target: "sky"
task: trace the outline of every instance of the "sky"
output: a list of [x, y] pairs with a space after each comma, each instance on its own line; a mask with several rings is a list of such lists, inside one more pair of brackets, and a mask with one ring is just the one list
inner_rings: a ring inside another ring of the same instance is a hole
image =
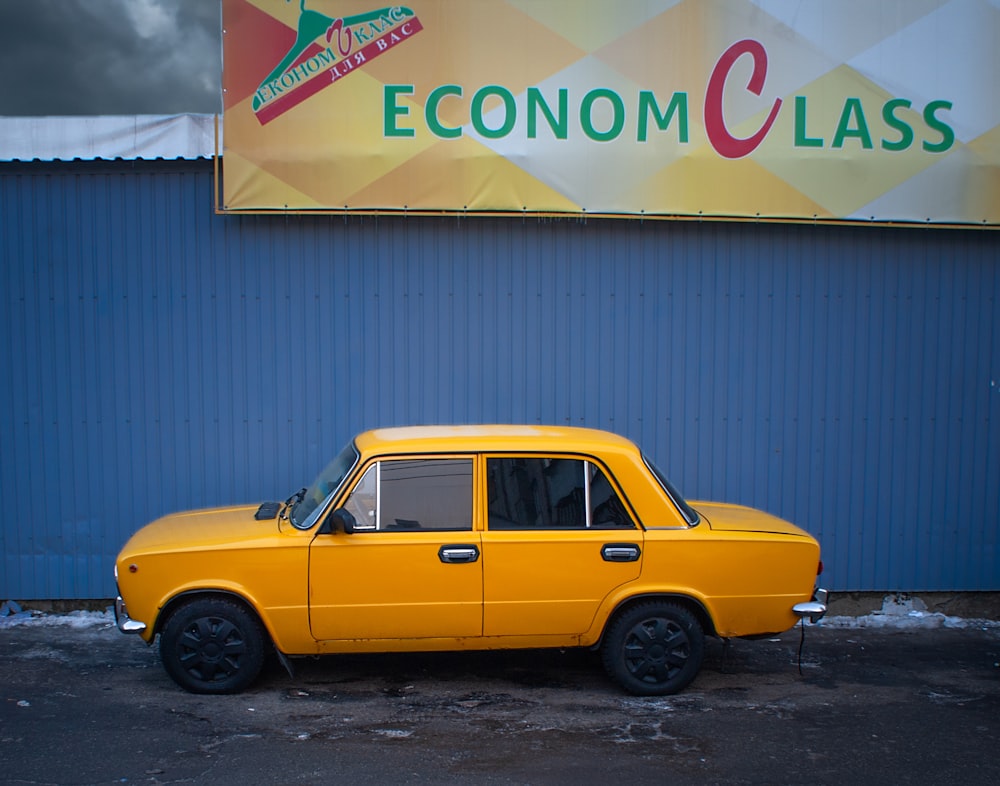
[[0, 0], [0, 115], [15, 116], [214, 113], [221, 112], [221, 0]]

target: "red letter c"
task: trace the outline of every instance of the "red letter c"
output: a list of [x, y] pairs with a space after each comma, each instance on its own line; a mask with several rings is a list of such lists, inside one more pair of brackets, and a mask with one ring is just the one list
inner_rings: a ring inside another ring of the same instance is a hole
[[762, 44], [752, 39], [745, 39], [734, 44], [723, 53], [713, 70], [707, 88], [704, 112], [705, 126], [711, 145], [721, 156], [732, 159], [740, 158], [748, 155], [756, 149], [767, 135], [776, 119], [782, 100], [777, 97], [763, 126], [753, 135], [745, 139], [732, 136], [726, 127], [723, 112], [723, 103], [725, 82], [736, 60], [744, 54], [752, 55], [754, 62], [752, 75], [747, 85], [747, 90], [760, 97], [767, 73], [767, 54]]
[[353, 46], [353, 38], [351, 28], [345, 27], [343, 18], [337, 18], [326, 31], [326, 42], [331, 43], [335, 33], [337, 36], [337, 47], [341, 57], [345, 57], [350, 54]]

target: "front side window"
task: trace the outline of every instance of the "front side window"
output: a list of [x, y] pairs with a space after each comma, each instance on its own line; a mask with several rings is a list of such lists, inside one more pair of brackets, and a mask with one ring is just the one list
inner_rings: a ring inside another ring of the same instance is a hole
[[471, 530], [473, 517], [473, 461], [469, 458], [413, 459], [381, 460], [370, 466], [343, 505], [355, 517], [355, 531], [372, 531]]
[[491, 530], [615, 528], [634, 528], [633, 524], [619, 496], [603, 471], [595, 463], [580, 459], [540, 457], [487, 458], [488, 524]]

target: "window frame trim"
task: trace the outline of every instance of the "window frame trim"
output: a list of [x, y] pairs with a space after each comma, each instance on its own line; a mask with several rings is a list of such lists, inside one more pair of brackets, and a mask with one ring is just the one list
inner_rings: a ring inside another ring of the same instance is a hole
[[356, 529], [357, 533], [370, 533], [391, 532], [399, 535], [396, 531], [382, 528], [382, 463], [397, 461], [413, 461], [428, 460], [435, 461], [460, 460], [469, 462], [471, 467], [472, 490], [471, 523], [470, 528], [429, 528], [417, 530], [409, 530], [410, 534], [417, 532], [431, 533], [436, 532], [474, 532], [480, 529], [478, 521], [480, 514], [477, 503], [479, 482], [478, 475], [479, 458], [483, 455], [480, 451], [431, 453], [423, 452], [381, 454], [372, 458], [357, 477], [357, 481], [347, 489], [348, 483], [342, 484], [343, 495], [336, 503], [333, 509], [345, 507], [352, 494], [356, 491], [366, 474], [374, 469], [376, 474], [375, 505], [375, 528], [361, 527]]
[[[482, 482], [484, 487], [482, 492], [484, 511], [482, 520], [483, 531], [504, 532], [547, 532], [584, 531], [620, 532], [645, 530], [635, 509], [622, 487], [606, 464], [590, 454], [569, 451], [556, 453], [549, 451], [502, 451], [483, 451], [479, 454], [482, 460]], [[540, 458], [580, 460], [584, 463], [585, 486], [586, 526], [576, 528], [558, 528], [538, 529], [516, 528], [491, 530], [489, 526], [489, 504], [487, 483], [489, 459], [504, 459], [505, 458]], [[590, 479], [587, 475], [586, 464], [592, 464], [605, 476], [615, 494], [621, 502], [632, 524], [630, 531], [623, 528], [592, 528], [592, 514], [590, 502]]]

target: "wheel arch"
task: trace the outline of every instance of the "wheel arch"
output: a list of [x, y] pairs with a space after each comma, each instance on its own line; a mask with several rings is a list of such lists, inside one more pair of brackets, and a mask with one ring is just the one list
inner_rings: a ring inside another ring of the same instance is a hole
[[706, 635], [717, 636], [713, 619], [707, 608], [702, 601], [693, 596], [679, 592], [667, 592], [647, 592], [630, 596], [620, 601], [613, 609], [606, 619], [599, 638], [593, 646], [599, 649], [609, 628], [620, 615], [636, 605], [652, 601], [666, 601], [685, 608], [695, 616]]
[[180, 592], [170, 598], [161, 608], [157, 616], [154, 628], [153, 635], [160, 634], [165, 623], [176, 610], [192, 600], [216, 598], [235, 602], [255, 618], [269, 643], [273, 645], [274, 638], [266, 622], [254, 604], [244, 596], [237, 592], [230, 590], [214, 588], [205, 588], [201, 589], [191, 589]]

